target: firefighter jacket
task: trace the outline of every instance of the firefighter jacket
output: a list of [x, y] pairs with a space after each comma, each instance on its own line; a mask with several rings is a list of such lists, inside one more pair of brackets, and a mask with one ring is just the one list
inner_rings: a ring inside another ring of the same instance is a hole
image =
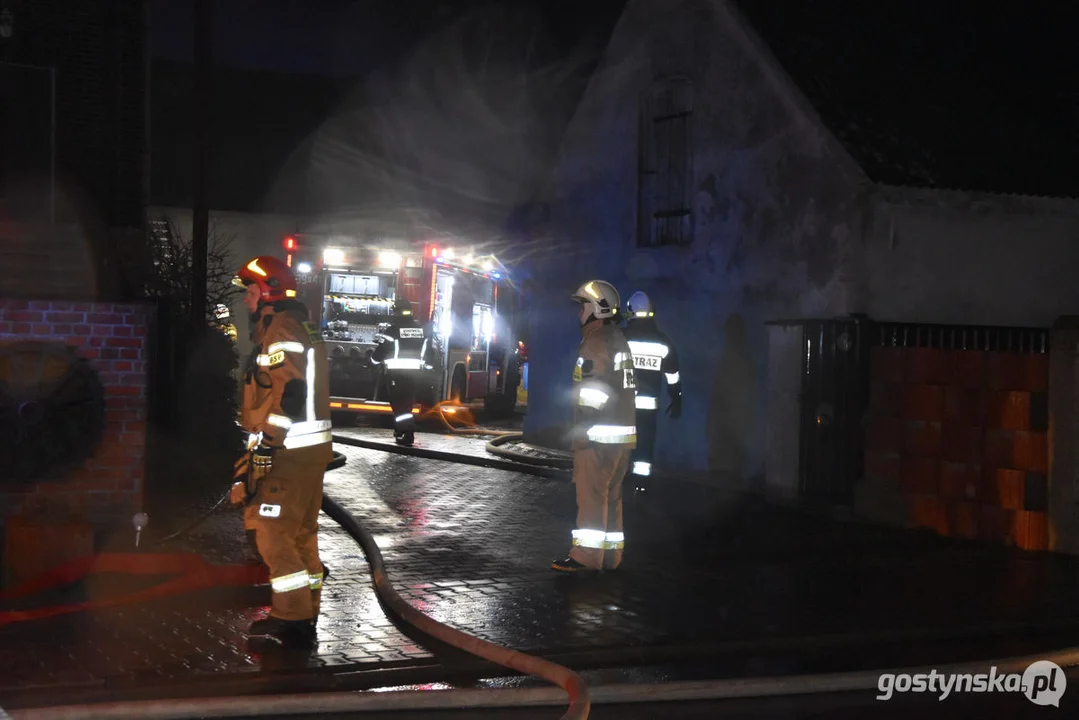
[[250, 435], [249, 446], [259, 442], [270, 447], [289, 449], [309, 447], [331, 442], [331, 426], [329, 409], [328, 356], [317, 327], [309, 321], [306, 307], [297, 300], [275, 302], [271, 311], [265, 310], [256, 323], [252, 338], [255, 344], [245, 375], [241, 424]]
[[574, 425], [572, 437], [575, 450], [586, 447], [591, 443], [620, 446], [632, 449], [636, 444], [634, 397], [636, 384], [630, 349], [621, 329], [616, 324], [593, 321], [582, 327], [582, 340], [574, 373]]
[[681, 398], [681, 387], [678, 356], [674, 346], [666, 335], [661, 331], [653, 318], [633, 318], [628, 321], [624, 333], [633, 356], [633, 362], [636, 373], [637, 387], [636, 408], [647, 410], [656, 410], [662, 390], [663, 378], [667, 383], [667, 391], [672, 401]]
[[371, 356], [372, 363], [384, 366], [387, 371], [422, 370], [429, 361], [432, 348], [424, 328], [410, 316], [396, 318], [384, 326], [376, 336], [377, 344]]

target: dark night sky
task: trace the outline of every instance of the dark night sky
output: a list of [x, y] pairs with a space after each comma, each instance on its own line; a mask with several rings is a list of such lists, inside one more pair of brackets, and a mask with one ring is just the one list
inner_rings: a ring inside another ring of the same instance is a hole
[[[215, 62], [238, 68], [339, 76], [365, 76], [370, 70], [400, 61], [415, 41], [466, 11], [489, 4], [486, 0], [315, 0], [215, 0]], [[582, 43], [594, 42], [596, 33], [609, 30], [611, 16], [616, 17], [625, 0], [540, 0], [535, 3], [549, 18], [559, 18], [554, 24], [561, 50], [566, 52]], [[192, 0], [151, 0], [151, 44], [155, 57], [183, 61], [191, 61]]]
[[[734, 0], [823, 117], [874, 179], [886, 182], [1038, 194], [1079, 194], [1079, 129], [1079, 54], [1071, 51], [1079, 28], [1079, 3], [1045, 0], [996, 5], [978, 0], [953, 0], [934, 4], [896, 0]], [[428, 33], [470, 9], [492, 5], [488, 0], [216, 0], [215, 62], [232, 67], [350, 77], [365, 76], [373, 70], [393, 70]], [[624, 0], [519, 0], [542, 10], [556, 35], [555, 55], [588, 45], [600, 53]], [[191, 0], [152, 0], [152, 42], [155, 56], [177, 60], [191, 59]]]
[[1023, 3], [994, 3], [981, 0], [947, 0], [937, 3], [908, 0], [815, 0], [735, 0], [833, 131], [841, 137], [873, 179], [900, 184], [923, 182], [944, 187], [1030, 194], [1079, 194], [1079, 55], [1074, 49], [1079, 30], [1079, 3], [1056, 0], [1029, 0]]
[[[214, 12], [214, 62], [240, 68], [344, 76], [363, 75], [368, 67], [382, 59], [386, 48], [392, 47], [399, 38], [381, 22], [371, 22], [377, 14], [376, 3], [348, 0], [319, 0], [315, 3], [292, 0], [217, 0]], [[191, 61], [192, 0], [152, 0], [152, 50], [156, 57], [185, 61]]]
[[[473, 173], [475, 158], [502, 157], [502, 163], [521, 161], [516, 176], [533, 177], [538, 160], [550, 157], [588, 76], [589, 64], [601, 54], [625, 0], [591, 0], [583, 7], [574, 0], [520, 0], [514, 3], [469, 0], [215, 0], [214, 32], [212, 204], [219, 209], [313, 212], [313, 197], [332, 205], [332, 193], [310, 190], [307, 172], [326, 173], [327, 164], [383, 165], [394, 157], [394, 167], [434, 183], [438, 177]], [[155, 64], [151, 84], [154, 100], [154, 175], [151, 186], [157, 205], [187, 205], [191, 192], [190, 164], [178, 160], [192, 148], [189, 123], [193, 21], [191, 0], [152, 0], [151, 41]], [[506, 94], [484, 83], [487, 52], [496, 64], [509, 61], [512, 74], [531, 67], [531, 107], [526, 115], [514, 105], [515, 89]], [[368, 202], [375, 187], [359, 188], [363, 179], [346, 174], [332, 185]], [[469, 31], [460, 37], [460, 47], [433, 36], [467, 14]], [[383, 191], [393, 183], [374, 170], [368, 180]], [[403, 154], [420, 153], [424, 172], [410, 166]], [[346, 142], [331, 154], [324, 150], [329, 142]]]

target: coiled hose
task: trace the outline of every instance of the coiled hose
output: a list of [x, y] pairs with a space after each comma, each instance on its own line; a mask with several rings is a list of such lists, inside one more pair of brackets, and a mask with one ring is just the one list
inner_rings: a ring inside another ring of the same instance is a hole
[[[493, 436], [498, 437], [521, 434], [516, 431], [504, 431], [471, 427], [461, 427], [450, 422], [447, 418], [447, 414], [456, 414], [456, 408], [447, 402], [440, 402], [422, 414], [419, 418], [423, 419], [433, 416], [437, 417], [441, 425], [452, 434], [464, 435]], [[465, 423], [471, 423], [471, 413], [467, 413], [469, 418]]]

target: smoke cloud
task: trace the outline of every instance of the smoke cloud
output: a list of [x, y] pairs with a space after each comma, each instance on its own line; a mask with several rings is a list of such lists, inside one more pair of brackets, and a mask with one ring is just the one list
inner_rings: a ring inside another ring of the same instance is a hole
[[370, 74], [293, 155], [283, 172], [291, 177], [300, 174], [325, 223], [345, 231], [387, 237], [411, 238], [428, 233], [469, 242], [477, 252], [495, 252], [502, 245], [507, 221], [540, 187], [599, 48], [580, 49], [564, 54], [556, 47], [549, 22], [537, 8], [522, 4], [485, 4], [467, 10], [418, 41], [399, 65]]

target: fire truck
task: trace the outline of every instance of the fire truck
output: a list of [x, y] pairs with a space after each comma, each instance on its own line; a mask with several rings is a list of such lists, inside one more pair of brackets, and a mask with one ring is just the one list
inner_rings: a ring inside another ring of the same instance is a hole
[[380, 326], [391, 321], [394, 301], [401, 297], [412, 302], [414, 316], [426, 329], [437, 359], [432, 367], [421, 371], [418, 413], [446, 401], [461, 403], [481, 401], [490, 415], [507, 416], [516, 406], [526, 350], [514, 331], [521, 298], [507, 271], [493, 256], [478, 256], [436, 243], [367, 243], [347, 238], [299, 233], [284, 238], [285, 256], [297, 279], [299, 298], [307, 305], [329, 348], [331, 409], [335, 413], [391, 413], [383, 367], [370, 362]]

